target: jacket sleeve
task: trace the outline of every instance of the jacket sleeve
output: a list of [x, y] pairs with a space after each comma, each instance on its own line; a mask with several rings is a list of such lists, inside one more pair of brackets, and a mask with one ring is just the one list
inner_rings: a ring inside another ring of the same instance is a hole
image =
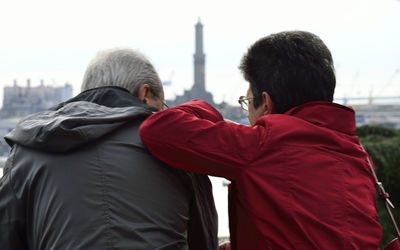
[[142, 125], [140, 129], [140, 134], [143, 142], [153, 155], [161, 160], [174, 167], [199, 173], [222, 177], [233, 180], [254, 160], [257, 155], [258, 149], [265, 141], [267, 131], [264, 126], [259, 125], [250, 127], [233, 123], [225, 122], [219, 112], [210, 105], [203, 101], [195, 100], [179, 106], [158, 112], [149, 117]]
[[190, 176], [192, 188], [194, 192], [193, 200], [190, 211], [190, 218], [188, 226], [188, 232], [187, 237], [189, 248], [191, 250], [218, 250], [218, 217], [214, 201], [212, 190], [212, 185], [207, 175], [196, 174], [185, 171], [188, 176]]
[[4, 174], [0, 180], [0, 245], [2, 250], [16, 250], [29, 249], [26, 247], [25, 226], [25, 215], [22, 203], [18, 199], [12, 183], [11, 174], [12, 176], [12, 170], [10, 165], [12, 161], [13, 154], [12, 153], [6, 163], [4, 170]]

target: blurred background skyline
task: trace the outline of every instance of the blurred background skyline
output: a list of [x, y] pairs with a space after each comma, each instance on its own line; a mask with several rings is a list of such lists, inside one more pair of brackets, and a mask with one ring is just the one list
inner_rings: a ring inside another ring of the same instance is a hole
[[83, 1], [71, 0], [52, 0], [21, 1], [1, 0], [0, 5], [0, 28], [2, 35], [0, 42], [0, 100], [2, 104], [3, 86], [12, 86], [14, 79], [21, 86], [26, 86], [27, 78], [31, 79], [32, 86], [38, 86], [42, 78], [45, 85], [63, 85], [67, 82], [73, 85], [75, 95], [79, 93], [81, 81], [86, 67], [99, 50], [120, 47], [136, 48], [149, 57], [158, 71], [163, 81], [170, 81], [171, 85], [165, 87], [166, 98], [171, 99], [193, 86], [194, 27], [199, 17], [204, 26], [204, 51], [206, 55], [206, 89], [214, 94], [214, 101], [218, 103], [224, 101], [236, 105], [238, 96], [245, 94], [247, 86], [238, 69], [241, 58], [249, 46], [260, 38], [270, 34], [286, 30], [305, 30], [318, 34], [332, 52], [336, 68], [337, 84], [335, 97], [400, 96], [400, 33], [397, 28], [400, 21], [400, 0], [353, 0], [321, 1], [315, 0], [293, 1], [289, 0], [275, 1], [215, 1], [171, 0], [167, 1], [105, 0], [87, 0]]
[[[73, 86], [74, 95], [80, 92], [80, 85], [86, 67], [99, 50], [121, 47], [138, 49], [150, 58], [163, 81], [172, 83], [165, 87], [166, 98], [171, 100], [193, 86], [193, 55], [195, 51], [195, 25], [200, 17], [203, 26], [204, 50], [206, 57], [206, 89], [213, 94], [216, 104], [223, 101], [237, 105], [238, 96], [245, 94], [248, 86], [237, 68], [244, 53], [256, 40], [269, 34], [287, 30], [305, 30], [317, 34], [327, 44], [334, 58], [337, 81], [335, 98], [400, 96], [400, 34], [398, 26], [400, 22], [400, 0], [302, 0], [261, 1], [251, 0], [242, 1], [180, 0], [157, 1], [117, 0], [0, 0], [0, 107], [3, 99], [3, 87], [12, 86], [15, 79], [19, 86], [26, 86], [29, 78], [32, 86], [39, 86], [42, 80], [45, 85], [62, 86], [67, 82]], [[214, 195], [219, 214], [219, 236], [228, 236], [227, 196], [226, 181], [219, 178], [212, 178]], [[3, 119], [4, 133], [15, 126], [16, 120], [8, 126]], [[385, 113], [378, 108], [375, 113]]]

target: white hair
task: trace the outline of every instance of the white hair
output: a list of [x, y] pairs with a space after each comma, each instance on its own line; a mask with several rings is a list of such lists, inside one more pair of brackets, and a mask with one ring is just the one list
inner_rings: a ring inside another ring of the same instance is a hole
[[148, 84], [153, 95], [158, 98], [163, 89], [161, 81], [153, 66], [147, 58], [138, 51], [129, 49], [112, 49], [108, 50], [100, 51], [94, 59], [90, 63], [86, 70], [81, 88], [81, 92], [93, 88], [108, 86], [116, 86], [124, 88], [137, 97], [139, 89], [143, 84]]

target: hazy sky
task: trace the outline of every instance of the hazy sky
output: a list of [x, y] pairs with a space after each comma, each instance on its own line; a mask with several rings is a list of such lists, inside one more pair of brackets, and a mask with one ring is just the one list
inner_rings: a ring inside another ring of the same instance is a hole
[[89, 62], [99, 50], [117, 47], [137, 48], [149, 57], [156, 67], [162, 79], [172, 81], [172, 86], [164, 88], [169, 99], [176, 94], [182, 94], [184, 89], [189, 89], [193, 83], [194, 26], [199, 16], [204, 26], [204, 48], [206, 55], [206, 88], [214, 94], [215, 102], [226, 101], [235, 104], [238, 96], [245, 94], [248, 85], [242, 78], [237, 68], [241, 58], [248, 47], [258, 39], [269, 34], [285, 30], [306, 30], [318, 34], [331, 50], [335, 61], [337, 77], [336, 97], [351, 96], [368, 96], [371, 91], [375, 95], [387, 96], [400, 95], [400, 0], [343, 0], [327, 1], [321, 0], [291, 1], [287, 0], [273, 1], [234, 1], [148, 0], [144, 1], [102, 0], [65, 0], [36, 1], [0, 0], [0, 100], [3, 94], [2, 90], [3, 86], [11, 86], [15, 78], [19, 85], [26, 85], [26, 79], [30, 78], [33, 85], [38, 85], [42, 78], [46, 84], [63, 84], [69, 81], [74, 87], [74, 94], [78, 93], [84, 70]]
[[[237, 68], [241, 58], [249, 46], [258, 39], [269, 34], [286, 30], [306, 30], [318, 34], [331, 50], [335, 61], [337, 77], [336, 97], [368, 96], [372, 90], [373, 95], [388, 96], [400, 96], [400, 0], [292, 0], [261, 1], [247, 0], [238, 1], [200, 0], [162, 0], [158, 1], [150, 0], [51, 0], [47, 1], [29, 0], [25, 1], [11, 0], [0, 0], [0, 105], [1, 107], [4, 86], [11, 86], [15, 78], [19, 85], [26, 85], [26, 79], [30, 78], [33, 85], [38, 85], [42, 79], [48, 84], [62, 85], [66, 82], [73, 84], [75, 94], [79, 92], [79, 88], [86, 66], [99, 50], [117, 47], [127, 47], [139, 49], [151, 59], [163, 80], [172, 80], [172, 86], [165, 87], [166, 97], [171, 98], [192, 86], [193, 81], [194, 26], [199, 16], [204, 26], [204, 47], [206, 55], [206, 88], [213, 93], [216, 102], [226, 101], [235, 104], [239, 95], [244, 95], [248, 85], [242, 78]], [[220, 235], [227, 235], [226, 196], [226, 190], [215, 188], [216, 200], [220, 215]]]

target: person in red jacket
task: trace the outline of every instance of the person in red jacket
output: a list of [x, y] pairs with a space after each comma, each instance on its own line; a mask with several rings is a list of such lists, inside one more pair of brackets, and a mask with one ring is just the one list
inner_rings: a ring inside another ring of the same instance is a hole
[[333, 62], [330, 51], [319, 37], [311, 33], [302, 31], [290, 31], [273, 34], [259, 40], [249, 48], [242, 60], [240, 68], [249, 85], [247, 95], [240, 97], [239, 101], [243, 108], [248, 109], [249, 126], [226, 122], [218, 111], [204, 101], [196, 100], [154, 114], [143, 123], [140, 130], [142, 141], [154, 156], [174, 167], [198, 173], [227, 178], [232, 182], [229, 187], [230, 249], [379, 249], [382, 233], [378, 220], [375, 187], [368, 163], [368, 157], [355, 133], [355, 112], [350, 108], [332, 102], [336, 83]]

